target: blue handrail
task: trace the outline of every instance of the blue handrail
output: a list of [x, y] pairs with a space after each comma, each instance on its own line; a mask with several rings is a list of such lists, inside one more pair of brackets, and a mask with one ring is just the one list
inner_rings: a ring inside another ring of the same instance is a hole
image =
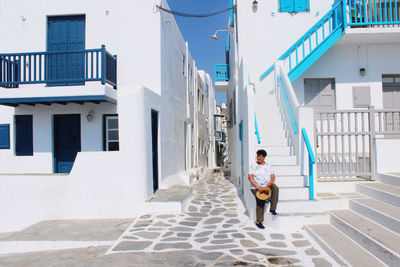
[[98, 49], [74, 50], [58, 51], [36, 52], [12, 53], [0, 54], [0, 87], [17, 87], [21, 84], [34, 84], [47, 83], [48, 85], [73, 84], [91, 81], [99, 81], [103, 84], [107, 83], [116, 88], [117, 82], [117, 58], [108, 53], [104, 45]]
[[229, 81], [229, 64], [215, 64], [215, 81]]
[[[299, 65], [307, 58], [326, 40], [331, 36], [340, 28], [342, 28], [343, 22], [343, 16], [340, 15], [343, 13], [342, 5], [344, 3], [340, 1], [333, 5], [332, 9], [324, 16], [308, 31], [294, 44], [283, 54], [277, 59], [282, 60], [288, 60], [289, 69], [289, 73]], [[260, 77], [261, 80], [265, 78], [274, 68], [274, 64], [268, 68]], [[319, 35], [322, 35], [322, 40], [318, 39]], [[295, 53], [295, 57], [296, 58], [292, 59], [292, 54]], [[315, 44], [310, 38], [315, 38]], [[328, 32], [326, 35], [325, 31], [327, 27]]]
[[258, 130], [258, 126], [256, 114], [254, 111], [255, 124], [255, 128], [257, 137], [258, 144], [259, 144], [261, 143], [259, 129]]
[[304, 139], [308, 151], [309, 161], [309, 198], [310, 200], [314, 200], [315, 196], [314, 195], [314, 177], [313, 166], [315, 163], [315, 157], [306, 131], [305, 128], [302, 128], [303, 139]]
[[281, 90], [286, 106], [289, 114], [293, 130], [295, 135], [297, 135], [298, 132], [296, 123], [293, 117], [292, 112], [289, 105], [286, 95], [284, 91], [281, 79], [282, 78], [278, 75], [277, 77]]
[[346, 16], [348, 21], [348, 26], [358, 26], [381, 25], [391, 25], [400, 24], [400, 13], [398, 1], [386, 0], [377, 0], [373, 1], [361, 0], [347, 0], [347, 5], [349, 9], [348, 15]]

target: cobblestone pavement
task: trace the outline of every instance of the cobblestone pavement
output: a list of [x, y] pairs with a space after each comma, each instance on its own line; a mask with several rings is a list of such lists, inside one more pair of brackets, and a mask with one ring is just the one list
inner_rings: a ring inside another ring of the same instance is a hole
[[[195, 254], [200, 266], [208, 266], [212, 262], [216, 264], [228, 264], [219, 266], [227, 266], [253, 264], [261, 265], [304, 266], [332, 266], [333, 261], [309, 236], [305, 231], [301, 230], [291, 232], [271, 229], [260, 230], [254, 226], [254, 222], [249, 217], [245, 215], [243, 206], [232, 183], [219, 174], [210, 173], [193, 185], [193, 194], [185, 212], [179, 215], [163, 214], [145, 214], [136, 219], [112, 247], [107, 251], [107, 255], [112, 255], [124, 253], [144, 253], [140, 255], [151, 253], [155, 256], [150, 264], [167, 264], [162, 258], [158, 258], [156, 252], [168, 252], [169, 257], [186, 250], [186, 255]], [[180, 265], [177, 261], [176, 266], [195, 266], [184, 264]], [[220, 261], [224, 256], [227, 261]]]

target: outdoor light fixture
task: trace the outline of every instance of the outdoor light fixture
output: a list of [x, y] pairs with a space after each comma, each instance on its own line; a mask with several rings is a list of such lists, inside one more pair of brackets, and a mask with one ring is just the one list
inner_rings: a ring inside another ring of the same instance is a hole
[[256, 0], [254, 0], [252, 4], [253, 8], [253, 9], [257, 9], [258, 5], [258, 1]]
[[217, 33], [221, 31], [229, 31], [226, 29], [222, 30], [217, 30], [214, 34], [210, 36], [213, 40], [218, 40]]
[[366, 69], [365, 68], [361, 68], [359, 69], [360, 73], [360, 76], [364, 77], [366, 73]]
[[89, 111], [89, 112], [86, 116], [88, 122], [92, 122], [94, 117], [94, 111]]

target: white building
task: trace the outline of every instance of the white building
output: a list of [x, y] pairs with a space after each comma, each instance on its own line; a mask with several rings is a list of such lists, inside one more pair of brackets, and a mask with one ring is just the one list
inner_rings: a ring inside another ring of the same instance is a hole
[[[247, 177], [248, 167], [255, 159], [255, 151], [261, 147], [268, 151], [268, 159], [277, 173], [277, 184], [281, 187], [280, 200], [299, 201], [297, 206], [280, 205], [282, 212], [296, 212], [307, 206], [300, 200], [315, 199], [315, 192], [333, 192], [349, 190], [355, 184], [324, 183], [329, 177], [341, 181], [378, 179], [381, 172], [400, 171], [394, 152], [400, 148], [399, 132], [400, 106], [400, 27], [400, 4], [396, 1], [357, 1], [325, 0], [276, 0], [272, 1], [230, 1], [231, 5], [237, 5], [236, 10], [231, 12], [228, 28], [230, 38], [227, 47], [229, 56], [225, 66], [221, 65], [216, 66], [216, 91], [227, 91], [231, 127], [228, 133], [230, 144], [229, 148], [230, 168], [233, 178], [240, 184], [246, 205], [252, 215], [255, 209], [254, 198], [250, 191]], [[310, 175], [309, 156], [314, 156], [316, 161], [312, 168], [314, 175]], [[308, 136], [309, 148], [306, 143], [304, 133]]]
[[215, 110], [214, 90], [209, 75], [197, 70], [195, 63], [172, 15], [157, 11], [156, 4], [168, 7], [166, 1], [133, 1], [111, 2], [103, 0], [94, 2], [86, 0], [58, 1], [0, 0], [0, 34], [5, 37], [0, 43], [0, 171], [0, 212], [2, 216], [0, 231], [16, 230], [43, 219], [123, 217], [133, 217], [144, 208], [144, 203], [158, 188], [170, 185], [168, 180], [188, 180], [190, 169], [215, 166], [213, 130], [211, 123]]

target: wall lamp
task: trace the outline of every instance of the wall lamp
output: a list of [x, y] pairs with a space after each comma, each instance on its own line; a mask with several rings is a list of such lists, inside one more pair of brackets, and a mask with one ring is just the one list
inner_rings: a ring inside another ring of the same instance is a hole
[[256, 0], [254, 0], [252, 4], [253, 9], [257, 9], [258, 7], [258, 1]]
[[360, 76], [364, 77], [366, 74], [366, 69], [365, 68], [361, 68], [359, 69], [360, 73]]
[[228, 32], [228, 30], [226, 29], [222, 29], [224, 30], [217, 30], [214, 34], [210, 36], [213, 40], [218, 40], [217, 33], [221, 31], [225, 31]]
[[88, 122], [92, 122], [94, 118], [94, 111], [89, 111], [89, 112], [86, 116]]

